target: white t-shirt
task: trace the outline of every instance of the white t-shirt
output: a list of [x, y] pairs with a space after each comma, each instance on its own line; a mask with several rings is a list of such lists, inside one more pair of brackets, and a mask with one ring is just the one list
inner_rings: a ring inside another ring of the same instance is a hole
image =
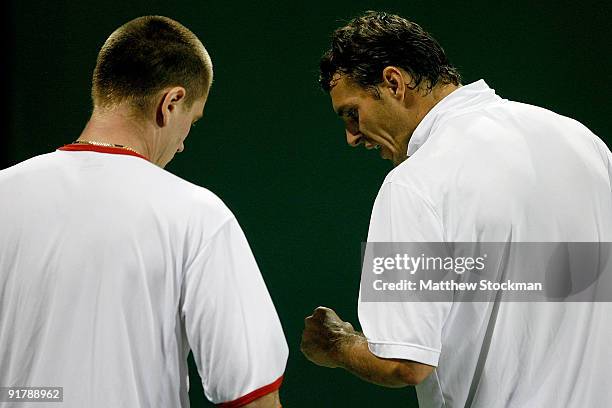
[[[368, 242], [612, 242], [612, 155], [604, 143], [579, 122], [541, 108], [502, 99], [481, 80], [458, 89], [437, 104], [417, 127], [409, 143], [408, 159], [388, 174], [374, 204], [368, 238]], [[376, 303], [359, 301], [359, 318], [371, 351], [379, 357], [411, 360], [435, 366], [436, 370], [416, 388], [421, 408], [438, 407], [591, 407], [612, 405], [612, 385], [608, 376], [612, 367], [611, 326], [612, 303], [534, 303], [500, 302], [493, 313], [494, 303], [468, 302]]]
[[[239, 406], [279, 388], [289, 353], [279, 319], [246, 239], [234, 216], [214, 193], [183, 180], [123, 149], [70, 144], [66, 149], [39, 156], [0, 172], [0, 379], [0, 386], [63, 386], [63, 407], [189, 407], [187, 356], [192, 349], [207, 398], [226, 407]], [[31, 403], [35, 407], [47, 406], [43, 403]]]

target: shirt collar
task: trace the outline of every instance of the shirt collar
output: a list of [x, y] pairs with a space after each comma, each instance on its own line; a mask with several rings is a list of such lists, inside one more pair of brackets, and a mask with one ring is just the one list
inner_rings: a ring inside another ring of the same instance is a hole
[[57, 149], [63, 151], [90, 151], [102, 153], [114, 154], [125, 155], [129, 155], [141, 158], [149, 161], [148, 158], [134, 151], [123, 148], [117, 147], [94, 145], [90, 145], [84, 144], [75, 143], [71, 144], [65, 145]]
[[407, 155], [411, 156], [427, 141], [434, 127], [445, 114], [465, 108], [473, 109], [479, 105], [502, 99], [486, 84], [485, 80], [480, 80], [460, 87], [445, 97], [440, 101], [426, 114], [413, 133], [409, 141]]

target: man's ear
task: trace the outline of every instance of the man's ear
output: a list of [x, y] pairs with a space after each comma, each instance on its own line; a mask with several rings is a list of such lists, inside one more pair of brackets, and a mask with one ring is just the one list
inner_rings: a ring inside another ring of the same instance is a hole
[[381, 87], [385, 90], [389, 92], [392, 97], [401, 100], [404, 98], [406, 90], [406, 82], [402, 71], [397, 67], [391, 66], [387, 66], [382, 73], [382, 82]]
[[183, 103], [185, 99], [186, 90], [182, 87], [172, 87], [174, 88], [167, 89], [162, 92], [159, 98], [159, 102], [157, 106], [156, 115], [156, 121], [158, 126], [161, 127], [167, 126], [172, 116]]

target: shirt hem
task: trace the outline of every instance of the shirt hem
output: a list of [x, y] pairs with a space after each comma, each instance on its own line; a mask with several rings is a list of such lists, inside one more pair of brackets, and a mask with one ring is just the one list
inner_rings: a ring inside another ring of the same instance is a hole
[[277, 391], [280, 387], [283, 380], [282, 374], [278, 379], [271, 383], [255, 390], [247, 394], [232, 401], [217, 404], [218, 407], [223, 408], [234, 408], [241, 407], [255, 400], [273, 392]]
[[440, 351], [435, 350], [415, 345], [397, 343], [393, 344], [372, 342], [368, 341], [368, 347], [371, 352], [378, 357], [383, 358], [391, 358], [409, 360], [437, 367], [440, 354]]

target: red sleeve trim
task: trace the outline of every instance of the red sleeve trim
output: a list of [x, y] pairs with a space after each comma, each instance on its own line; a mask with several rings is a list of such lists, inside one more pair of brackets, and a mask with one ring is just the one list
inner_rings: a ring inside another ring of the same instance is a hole
[[264, 386], [249, 393], [235, 400], [219, 404], [216, 406], [223, 408], [234, 408], [241, 407], [259, 398], [278, 390], [281, 386], [283, 379], [283, 375], [276, 380], [272, 383]]
[[69, 144], [58, 148], [58, 150], [67, 151], [91, 151], [103, 153], [116, 154], [125, 155], [129, 155], [137, 157], [144, 159], [148, 161], [146, 157], [130, 150], [125, 149], [116, 147], [99, 146], [82, 144]]

